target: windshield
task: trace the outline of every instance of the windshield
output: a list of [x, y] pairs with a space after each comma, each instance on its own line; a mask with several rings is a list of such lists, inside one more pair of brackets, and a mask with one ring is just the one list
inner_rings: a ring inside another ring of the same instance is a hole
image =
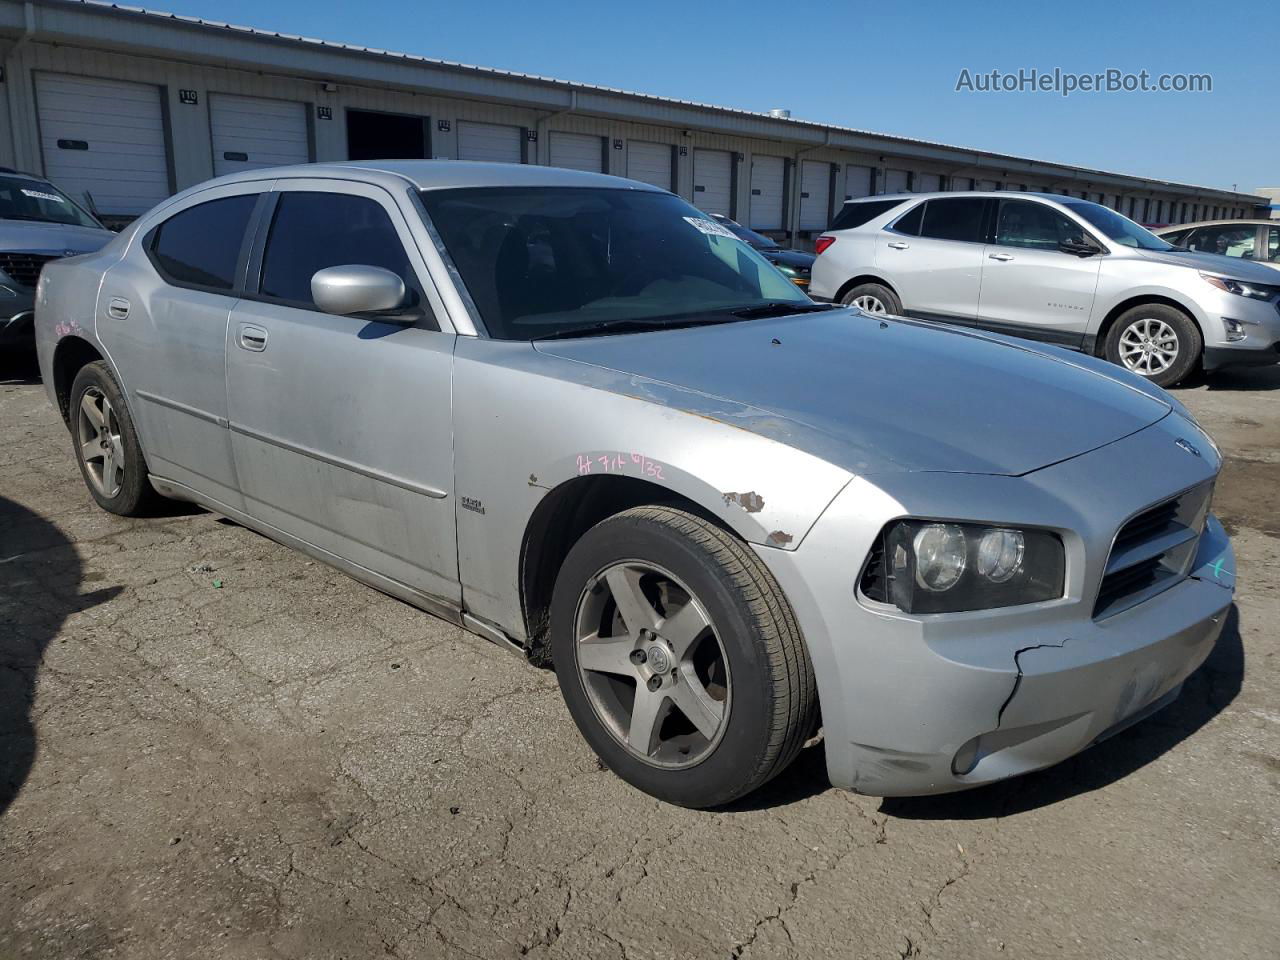
[[98, 223], [64, 194], [48, 183], [25, 178], [11, 177], [0, 175], [0, 219], [9, 219], [56, 223], [89, 227], [101, 227]]
[[1172, 245], [1161, 239], [1133, 221], [1106, 207], [1090, 202], [1069, 202], [1064, 204], [1071, 211], [1084, 219], [1111, 240], [1122, 245], [1146, 250], [1165, 251], [1173, 249]]
[[749, 229], [734, 221], [717, 216], [714, 219], [726, 227], [737, 237], [758, 249], [778, 249], [779, 245], [768, 237]]
[[787, 277], [723, 226], [670, 193], [605, 188], [502, 187], [423, 191], [424, 205], [492, 337], [507, 340], [525, 340], [600, 331], [634, 321], [656, 328], [696, 322], [697, 317], [730, 321], [738, 311], [777, 304], [813, 309], [814, 305]]

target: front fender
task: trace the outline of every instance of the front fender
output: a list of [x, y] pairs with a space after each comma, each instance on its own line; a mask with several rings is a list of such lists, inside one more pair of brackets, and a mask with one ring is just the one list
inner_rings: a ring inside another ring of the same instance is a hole
[[786, 444], [716, 420], [706, 409], [693, 412], [660, 401], [651, 382], [633, 396], [555, 375], [594, 376], [584, 365], [538, 355], [525, 344], [458, 338], [454, 378], [454, 428], [459, 574], [468, 608], [520, 637], [525, 632], [519, 592], [521, 548], [531, 519], [541, 500], [580, 477], [622, 477], [643, 481], [687, 499], [714, 516], [748, 542], [794, 551], [824, 510], [851, 478], [846, 471]]

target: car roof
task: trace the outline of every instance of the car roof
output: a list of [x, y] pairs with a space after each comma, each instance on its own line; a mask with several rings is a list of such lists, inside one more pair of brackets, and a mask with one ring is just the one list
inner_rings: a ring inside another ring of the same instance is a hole
[[221, 184], [265, 179], [318, 178], [369, 179], [392, 177], [407, 181], [420, 190], [477, 187], [525, 186], [554, 187], [592, 187], [667, 192], [656, 186], [609, 175], [539, 165], [451, 160], [367, 160], [293, 165], [255, 169], [218, 178]]
[[0, 174], [8, 176], [15, 176], [42, 183], [50, 183], [47, 179], [41, 176], [7, 167], [0, 166]]
[[1223, 219], [1171, 224], [1155, 229], [1156, 234], [1174, 231], [1209, 226], [1275, 226], [1280, 228], [1280, 220], [1258, 219]]
[[901, 201], [940, 198], [952, 198], [965, 196], [986, 198], [1013, 197], [1037, 199], [1046, 199], [1061, 203], [1066, 202], [1084, 202], [1097, 204], [1093, 201], [1083, 198], [1036, 191], [1011, 191], [1007, 190], [987, 191], [964, 190], [966, 191], [950, 191], [910, 193], [879, 194], [864, 197], [845, 199], [845, 204], [891, 200]]

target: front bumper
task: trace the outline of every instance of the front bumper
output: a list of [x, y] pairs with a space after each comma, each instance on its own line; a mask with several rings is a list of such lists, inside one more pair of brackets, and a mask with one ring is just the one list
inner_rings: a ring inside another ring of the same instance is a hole
[[5, 284], [0, 287], [0, 345], [30, 344], [34, 342], [33, 323], [34, 292]]
[[[1167, 703], [1208, 655], [1222, 629], [1233, 598], [1235, 561], [1230, 544], [1217, 519], [1209, 518], [1190, 576], [1156, 596], [1112, 617], [1096, 620], [1091, 616], [1098, 580], [1116, 530], [1136, 511], [1215, 475], [1216, 457], [1193, 457], [1173, 445], [1174, 438], [1194, 435], [1181, 418], [1170, 417], [1138, 434], [1067, 462], [1020, 477], [915, 474], [894, 478], [902, 489], [892, 498], [864, 478], [852, 481], [795, 552], [758, 548], [795, 607], [818, 677], [829, 777], [834, 785], [873, 795], [906, 796], [955, 791], [1036, 770], [1061, 761]], [[863, 549], [889, 518], [904, 515], [940, 515], [976, 521], [1058, 527], [1069, 551], [1067, 595], [1063, 600], [1000, 610], [913, 618], [858, 598], [854, 590]]]
[[[1206, 371], [1228, 366], [1270, 364], [1280, 362], [1280, 301], [1272, 302], [1254, 300], [1236, 295], [1219, 292], [1205, 298], [1200, 305], [1207, 315], [1201, 318], [1204, 335], [1203, 367]], [[1243, 339], [1227, 340], [1228, 321], [1243, 331]]]

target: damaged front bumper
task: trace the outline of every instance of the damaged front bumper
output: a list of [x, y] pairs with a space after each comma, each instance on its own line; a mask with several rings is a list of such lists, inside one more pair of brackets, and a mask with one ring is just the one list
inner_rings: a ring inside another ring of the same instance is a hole
[[[816, 671], [829, 777], [834, 785], [875, 796], [913, 796], [961, 790], [1050, 766], [1143, 718], [1175, 699], [1184, 681], [1208, 657], [1228, 618], [1233, 598], [1236, 559], [1219, 520], [1209, 515], [1187, 577], [1116, 615], [1094, 618], [1094, 598], [1116, 532], [1131, 515], [1153, 503], [1212, 479], [1220, 465], [1215, 454], [1191, 457], [1172, 441], [1188, 431], [1183, 423], [1162, 423], [1108, 447], [1021, 477], [919, 474], [895, 478], [893, 497], [870, 479], [855, 477], [793, 553], [757, 547], [795, 608]], [[888, 519], [900, 516], [939, 516], [1059, 530], [1067, 549], [1067, 596], [1047, 603], [955, 614], [910, 616], [857, 595], [858, 563], [839, 560], [867, 548]]]

